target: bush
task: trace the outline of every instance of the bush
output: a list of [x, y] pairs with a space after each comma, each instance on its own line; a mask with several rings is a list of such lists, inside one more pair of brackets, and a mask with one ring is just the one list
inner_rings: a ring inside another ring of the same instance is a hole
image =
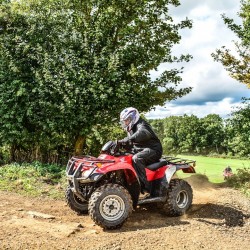
[[9, 163], [10, 157], [9, 151], [10, 153], [10, 151], [8, 147], [6, 146], [1, 146], [0, 149], [0, 166], [6, 164], [8, 161]]
[[246, 167], [242, 169], [237, 169], [237, 173], [227, 180], [228, 185], [237, 189], [239, 189], [248, 196], [250, 197], [250, 168], [246, 168]]
[[15, 191], [13, 192], [34, 196], [49, 196], [55, 198], [62, 198], [64, 194], [63, 192], [64, 188], [62, 187], [66, 186], [65, 169], [63, 166], [55, 165], [43, 164], [39, 162], [35, 162], [31, 164], [13, 164], [7, 165], [0, 167], [0, 190], [9, 191]]

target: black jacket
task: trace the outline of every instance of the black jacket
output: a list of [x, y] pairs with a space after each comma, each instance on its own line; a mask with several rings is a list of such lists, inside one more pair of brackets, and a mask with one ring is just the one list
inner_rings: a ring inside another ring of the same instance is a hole
[[149, 148], [155, 150], [161, 154], [162, 154], [162, 146], [160, 141], [150, 125], [146, 121], [141, 118], [140, 118], [136, 124], [132, 127], [132, 130], [128, 132], [128, 140], [132, 142], [134, 147], [136, 151], [140, 151], [146, 148]]

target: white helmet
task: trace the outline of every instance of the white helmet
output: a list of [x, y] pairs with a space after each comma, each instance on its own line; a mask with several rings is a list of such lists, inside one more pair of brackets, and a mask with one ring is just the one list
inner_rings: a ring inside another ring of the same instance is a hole
[[132, 129], [133, 125], [139, 120], [140, 116], [140, 115], [137, 109], [132, 107], [131, 107], [124, 109], [120, 114], [120, 123], [123, 129], [127, 131], [128, 132]]

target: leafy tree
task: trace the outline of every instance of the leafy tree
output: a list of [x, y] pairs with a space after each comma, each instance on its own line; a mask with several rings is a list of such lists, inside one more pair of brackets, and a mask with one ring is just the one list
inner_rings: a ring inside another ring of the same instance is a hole
[[164, 119], [164, 137], [162, 141], [163, 149], [164, 154], [170, 154], [178, 152], [180, 139], [179, 141], [178, 127], [181, 125], [180, 117], [176, 116], [171, 116], [169, 117]]
[[179, 0], [125, 0], [115, 0], [111, 1], [97, 0], [74, 0], [70, 1], [50, 0], [15, 0], [1, 2], [0, 7], [0, 125], [0, 143], [12, 145], [13, 152], [21, 148], [26, 152], [33, 148], [35, 152], [43, 150], [54, 149], [59, 146], [71, 143], [75, 148], [76, 153], [80, 153], [86, 143], [85, 138], [97, 124], [103, 125], [112, 123], [111, 119], [118, 116], [119, 112], [126, 106], [135, 106], [141, 111], [147, 111], [155, 105], [161, 105], [165, 102], [183, 96], [192, 89], [188, 88], [176, 89], [181, 80], [180, 74], [182, 69], [166, 69], [157, 79], [151, 80], [150, 71], [156, 69], [162, 63], [173, 63], [190, 60], [190, 55], [182, 55], [178, 58], [171, 55], [172, 46], [180, 42], [179, 29], [192, 27], [190, 20], [185, 20], [175, 24], [168, 12], [168, 5], [179, 6]]
[[151, 124], [152, 128], [153, 126], [154, 131], [157, 135], [161, 142], [162, 140], [163, 142], [164, 134], [164, 119], [151, 119], [147, 121]]
[[201, 133], [200, 129], [201, 127], [199, 118], [194, 115], [183, 115], [181, 121], [181, 125], [178, 129], [179, 131], [179, 135], [180, 145], [179, 152], [186, 153], [190, 152], [192, 153], [196, 152], [199, 153], [200, 151], [200, 139]]
[[203, 135], [201, 136], [202, 146], [205, 149], [206, 153], [211, 152], [222, 153], [224, 150], [222, 145], [223, 145], [225, 135], [223, 119], [218, 115], [214, 114], [210, 114], [205, 117], [200, 119], [201, 127], [202, 125]]
[[163, 146], [164, 150], [167, 154], [172, 153], [195, 153], [193, 152], [200, 153], [200, 146], [201, 128], [199, 118], [193, 115], [189, 116], [185, 115], [183, 116], [172, 116], [164, 119], [164, 133]]
[[[222, 64], [234, 79], [235, 79], [246, 85], [250, 88], [250, 31], [250, 0], [241, 0], [241, 6], [239, 14], [238, 14], [242, 21], [242, 24], [236, 24], [234, 20], [224, 15], [222, 17], [226, 25], [236, 34], [240, 41], [235, 42], [236, 52], [238, 52], [234, 54], [228, 49], [225, 46], [220, 49], [216, 50], [216, 53], [212, 54], [215, 60], [221, 62]], [[231, 114], [231, 118], [226, 121], [226, 130], [224, 143], [227, 150], [228, 154], [231, 154], [241, 156], [249, 156], [249, 137], [247, 131], [249, 128], [249, 100], [245, 100], [244, 107], [239, 109]]]
[[[225, 132], [224, 123], [223, 119], [219, 116], [215, 114], [211, 114], [203, 118], [199, 118], [194, 115], [172, 116], [164, 119], [162, 123], [158, 128], [159, 129], [162, 127], [163, 134], [161, 139], [163, 143], [164, 152], [168, 154], [171, 153], [199, 153], [206, 154], [212, 152], [223, 153], [225, 149], [224, 149], [223, 145], [225, 138], [224, 139]], [[152, 120], [151, 124], [155, 124]]]
[[250, 138], [249, 134], [250, 126], [250, 104], [249, 99], [245, 99], [243, 102], [244, 107], [239, 107], [236, 111], [232, 112], [231, 117], [226, 121], [227, 135], [227, 139], [228, 151], [234, 155], [249, 157], [250, 155]]
[[221, 62], [222, 64], [230, 74], [232, 78], [233, 78], [248, 86], [249, 89], [250, 87], [250, 39], [250, 0], [241, 0], [241, 9], [239, 15], [242, 20], [242, 25], [237, 25], [234, 20], [224, 15], [222, 17], [226, 25], [236, 34], [240, 41], [235, 43], [236, 49], [237, 54], [234, 54], [228, 49], [225, 46], [220, 49], [217, 49], [216, 52], [212, 54], [215, 60]]

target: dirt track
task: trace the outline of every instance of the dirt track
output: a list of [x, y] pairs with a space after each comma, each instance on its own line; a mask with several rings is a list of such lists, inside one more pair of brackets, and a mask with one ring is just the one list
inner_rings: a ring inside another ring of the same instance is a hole
[[[188, 181], [193, 186], [194, 192], [194, 198], [193, 205], [189, 212], [182, 217], [174, 218], [164, 216], [155, 210], [147, 210], [144, 208], [138, 208], [127, 221], [121, 229], [112, 231], [104, 231], [99, 227], [94, 224], [88, 215], [78, 216], [66, 206], [64, 201], [55, 201], [44, 198], [29, 198], [11, 193], [4, 192], [0, 192], [1, 197], [0, 210], [0, 249], [71, 249], [108, 250], [139, 249], [143, 250], [178, 249], [228, 249], [250, 249], [250, 200], [243, 196], [237, 191], [231, 189], [212, 186], [193, 178]], [[44, 215], [49, 215], [49, 219]]]

